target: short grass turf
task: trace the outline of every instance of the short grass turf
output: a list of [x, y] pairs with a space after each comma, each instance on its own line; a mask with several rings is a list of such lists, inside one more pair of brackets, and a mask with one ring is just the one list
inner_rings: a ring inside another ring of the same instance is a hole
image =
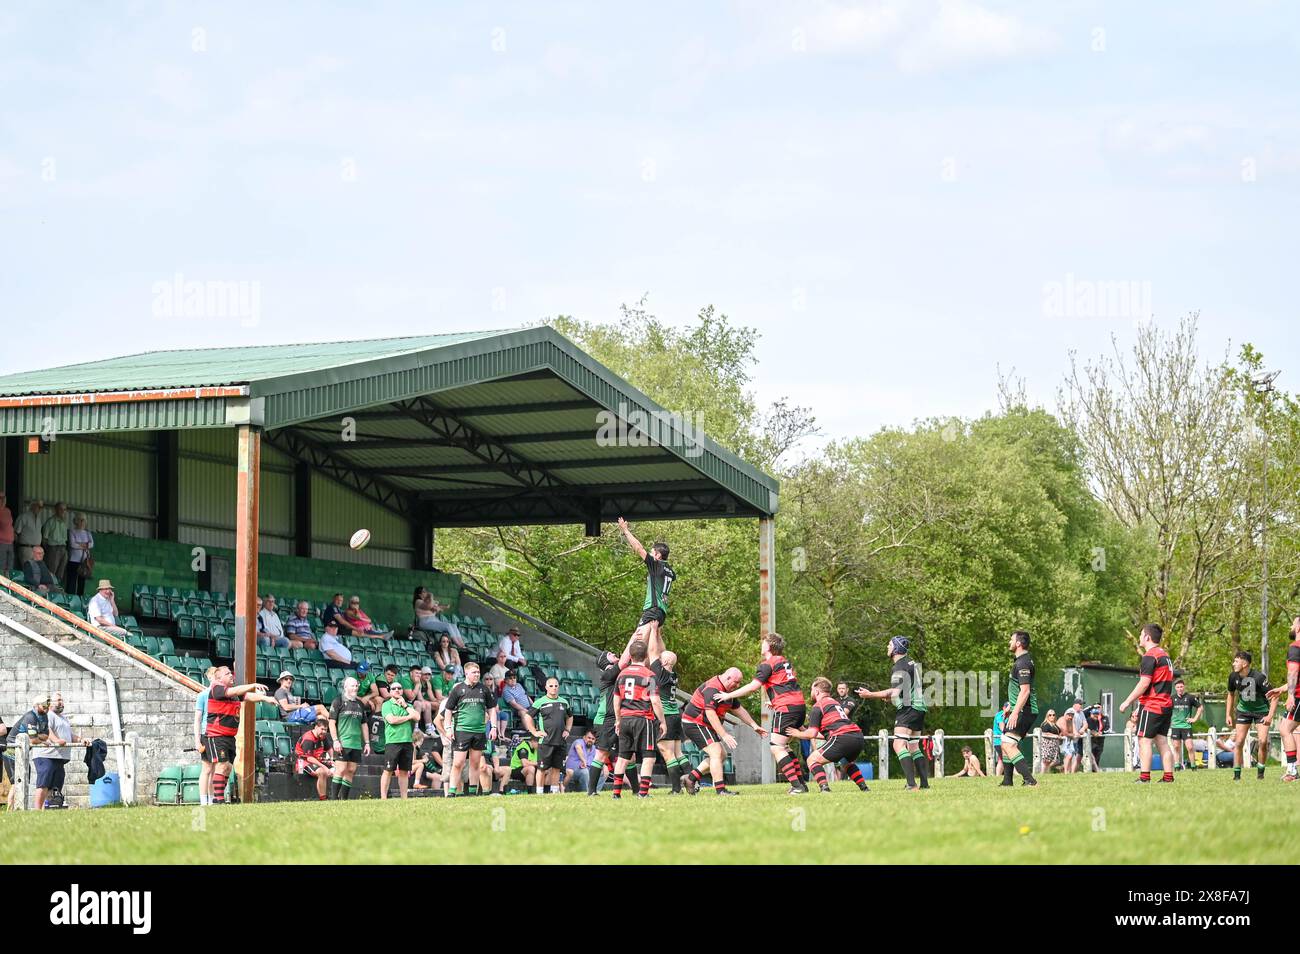
[[829, 794], [786, 795], [786, 785], [740, 787], [741, 796], [724, 800], [707, 790], [693, 797], [656, 790], [649, 800], [571, 795], [294, 803], [219, 806], [207, 809], [152, 806], [0, 815], [0, 863], [211, 864], [214, 858], [237, 863], [334, 864], [358, 843], [403, 845], [404, 856], [446, 863], [492, 863], [507, 855], [513, 863], [652, 864], [731, 863], [1006, 863], [1010, 864], [1261, 863], [1294, 864], [1300, 855], [1300, 783], [1283, 783], [1272, 766], [1262, 783], [1250, 771], [1238, 784], [1226, 770], [1179, 773], [1175, 784], [1136, 785], [1132, 773], [1045, 777], [1038, 788], [1001, 788], [991, 779], [940, 779], [929, 792], [906, 793], [899, 779], [874, 783], [865, 795], [843, 781]]

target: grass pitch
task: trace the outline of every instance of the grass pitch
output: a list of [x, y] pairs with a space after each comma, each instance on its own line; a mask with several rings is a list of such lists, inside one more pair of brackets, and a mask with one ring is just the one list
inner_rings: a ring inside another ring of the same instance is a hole
[[785, 785], [740, 787], [740, 798], [722, 799], [709, 792], [675, 797], [657, 789], [648, 801], [579, 795], [463, 798], [217, 806], [204, 810], [186, 807], [137, 807], [38, 813], [4, 813], [0, 818], [0, 863], [210, 864], [217, 863], [335, 864], [344, 856], [357, 859], [358, 845], [403, 845], [408, 858], [436, 862], [623, 864], [762, 863], [1048, 863], [1052, 864], [1241, 863], [1294, 864], [1300, 855], [1300, 783], [1282, 783], [1276, 766], [1261, 783], [1250, 772], [1237, 784], [1227, 770], [1180, 773], [1175, 784], [1138, 786], [1130, 773], [1045, 777], [1037, 789], [1001, 789], [990, 779], [942, 779], [927, 793], [906, 793], [900, 780], [874, 783], [866, 795], [842, 781], [831, 795], [787, 796]]

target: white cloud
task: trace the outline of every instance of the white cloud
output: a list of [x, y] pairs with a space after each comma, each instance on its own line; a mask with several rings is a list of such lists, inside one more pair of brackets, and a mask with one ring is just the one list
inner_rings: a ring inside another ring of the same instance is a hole
[[992, 11], [968, 0], [943, 0], [924, 28], [904, 41], [896, 56], [899, 67], [907, 73], [928, 73], [975, 63], [1039, 55], [1052, 49], [1056, 43], [1055, 36], [1048, 30], [1027, 25], [1015, 16]]

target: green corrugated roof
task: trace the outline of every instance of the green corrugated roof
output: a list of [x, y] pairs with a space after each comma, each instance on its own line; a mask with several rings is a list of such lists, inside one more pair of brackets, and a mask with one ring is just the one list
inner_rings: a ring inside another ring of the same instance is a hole
[[155, 351], [0, 376], [0, 396], [173, 388], [178, 387], [246, 384], [271, 378], [335, 368], [357, 362], [379, 360], [502, 334], [498, 331], [473, 332], [350, 341]]

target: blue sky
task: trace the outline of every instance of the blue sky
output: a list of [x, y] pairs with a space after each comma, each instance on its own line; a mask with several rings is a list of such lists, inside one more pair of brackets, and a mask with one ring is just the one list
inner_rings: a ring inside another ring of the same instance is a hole
[[[1293, 274], [1300, 209], [1300, 7], [1284, 3], [995, 3], [885, 0], [859, 3], [419, 3], [333, 4], [5, 3], [0, 12], [0, 300], [11, 346], [0, 353], [0, 373], [156, 348], [381, 336], [520, 326], [556, 313], [606, 321], [646, 292], [660, 317], [682, 322], [707, 303], [762, 332], [757, 395], [812, 405], [830, 436], [851, 436], [933, 415], [974, 415], [994, 406], [997, 367], [1024, 375], [1031, 395], [1051, 405], [1073, 349], [1092, 356], [1151, 314], [1162, 324], [1198, 308], [1207, 355], [1248, 339], [1260, 347], [1288, 390], [1300, 389]], [[258, 315], [159, 316], [157, 282], [257, 282]], [[1088, 307], [1087, 289], [1133, 288], [1125, 306]], [[1050, 289], [1085, 289], [1081, 307], [1056, 308]]]

